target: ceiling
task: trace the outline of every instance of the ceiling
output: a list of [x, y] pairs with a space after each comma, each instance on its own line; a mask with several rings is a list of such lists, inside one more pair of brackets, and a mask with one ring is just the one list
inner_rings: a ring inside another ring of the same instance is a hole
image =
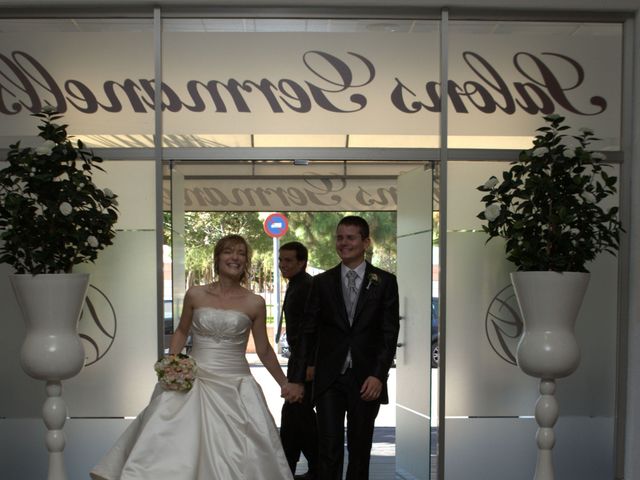
[[71, 7], [124, 8], [134, 8], [159, 6], [169, 8], [207, 7], [213, 9], [217, 8], [296, 9], [313, 8], [317, 9], [354, 8], [362, 9], [381, 8], [389, 9], [418, 8], [439, 9], [444, 7], [460, 9], [480, 8], [485, 9], [532, 10], [623, 11], [635, 11], [640, 9], [640, 0], [560, 0], [393, 0], [250, 0], [88, 0], [0, 0], [0, 8], [67, 8]]

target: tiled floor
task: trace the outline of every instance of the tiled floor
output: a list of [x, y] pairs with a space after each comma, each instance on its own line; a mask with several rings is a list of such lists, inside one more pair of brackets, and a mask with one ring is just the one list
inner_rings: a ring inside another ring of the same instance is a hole
[[[395, 427], [375, 427], [370, 467], [370, 473], [369, 480], [392, 480], [396, 478], [395, 473]], [[296, 471], [297, 474], [305, 473], [307, 470], [306, 462], [302, 456]], [[346, 459], [345, 461], [345, 472], [346, 470]]]
[[395, 427], [377, 427], [374, 432], [374, 436], [370, 466], [370, 480], [384, 480], [395, 479]]
[[[376, 427], [374, 433], [371, 459], [369, 480], [403, 480], [403, 478], [395, 474], [395, 427]], [[430, 462], [431, 469], [430, 478], [437, 479], [437, 457], [436, 452], [432, 452]], [[307, 472], [307, 463], [302, 455], [295, 473], [300, 474]], [[433, 430], [431, 439], [433, 446], [437, 440], [437, 434]], [[345, 450], [345, 460], [346, 458], [346, 448]]]

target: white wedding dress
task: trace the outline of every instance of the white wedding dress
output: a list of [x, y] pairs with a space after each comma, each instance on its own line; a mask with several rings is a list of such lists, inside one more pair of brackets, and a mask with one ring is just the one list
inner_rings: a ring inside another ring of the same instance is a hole
[[194, 310], [192, 327], [193, 347], [191, 354], [198, 366], [193, 388], [188, 393], [160, 390], [158, 386], [150, 403], [133, 422], [91, 473], [91, 479], [99, 480], [291, 480], [292, 475], [284, 455], [276, 425], [267, 407], [262, 390], [251, 374], [245, 353], [252, 321], [242, 312], [205, 307]]

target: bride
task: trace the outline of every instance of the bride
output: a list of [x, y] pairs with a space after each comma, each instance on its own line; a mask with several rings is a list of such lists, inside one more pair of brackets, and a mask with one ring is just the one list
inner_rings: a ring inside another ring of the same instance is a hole
[[242, 286], [247, 283], [251, 253], [247, 242], [240, 235], [229, 235], [219, 240], [214, 249], [214, 270], [219, 280], [209, 285], [192, 287], [186, 292], [181, 319], [170, 344], [170, 355], [182, 352], [190, 331], [193, 337], [192, 357], [197, 363], [196, 380], [187, 393], [161, 389], [158, 385], [149, 404], [127, 429], [107, 454], [91, 472], [91, 479], [98, 480], [290, 480], [292, 475], [283, 451], [275, 423], [268, 409], [261, 389], [251, 374], [245, 355], [249, 332], [253, 334], [257, 355], [281, 388], [281, 395], [288, 401], [300, 401], [303, 392], [294, 385], [289, 385], [269, 341], [266, 331], [266, 309], [264, 299]]

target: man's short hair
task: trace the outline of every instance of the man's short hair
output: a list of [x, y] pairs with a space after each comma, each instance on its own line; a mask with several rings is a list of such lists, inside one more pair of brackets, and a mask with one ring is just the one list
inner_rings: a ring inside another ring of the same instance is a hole
[[296, 255], [296, 259], [299, 261], [304, 261], [306, 265], [308, 258], [308, 250], [306, 246], [301, 243], [296, 241], [292, 241], [284, 244], [280, 246], [280, 251], [285, 250], [291, 251], [295, 251]]
[[363, 218], [359, 216], [352, 216], [345, 216], [339, 221], [338, 226], [342, 225], [353, 226], [358, 227], [360, 233], [363, 240], [368, 239], [370, 234], [368, 222]]

